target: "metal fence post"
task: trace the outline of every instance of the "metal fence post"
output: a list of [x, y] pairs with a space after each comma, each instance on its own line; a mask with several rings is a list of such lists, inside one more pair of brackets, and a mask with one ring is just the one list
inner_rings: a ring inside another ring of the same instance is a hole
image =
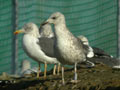
[[120, 35], [119, 37], [120, 33], [120, 10], [119, 12], [120, 8], [120, 1], [118, 0], [118, 58], [120, 58]]
[[13, 8], [13, 14], [12, 12], [13, 16], [12, 20], [13, 24], [12, 22], [13, 28], [13, 30], [12, 35], [13, 35], [13, 39], [11, 40], [13, 40], [12, 45], [12, 60], [11, 63], [12, 61], [11, 66], [12, 70], [12, 74], [17, 74], [17, 69], [18, 55], [18, 41], [17, 36], [13, 34], [13, 32], [16, 30], [18, 26], [18, 0], [12, 0]]

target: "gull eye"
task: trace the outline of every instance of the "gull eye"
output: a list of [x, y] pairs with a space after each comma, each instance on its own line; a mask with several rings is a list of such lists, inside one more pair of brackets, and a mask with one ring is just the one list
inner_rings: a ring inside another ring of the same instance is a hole
[[52, 19], [56, 19], [56, 17], [52, 17]]

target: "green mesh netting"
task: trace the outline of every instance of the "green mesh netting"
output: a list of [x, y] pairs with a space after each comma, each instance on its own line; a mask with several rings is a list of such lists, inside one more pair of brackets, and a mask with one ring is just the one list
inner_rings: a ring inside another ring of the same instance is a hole
[[[22, 28], [22, 27], [25, 23], [32, 22], [36, 23], [39, 26], [41, 22], [42, 22], [48, 18], [52, 13], [57, 11], [61, 12], [65, 15], [66, 19], [66, 22], [68, 27], [74, 35], [84, 35], [89, 39], [90, 43], [90, 45], [98, 47], [105, 50], [108, 53], [114, 56], [117, 56], [117, 37], [118, 29], [117, 31], [118, 25], [117, 27], [118, 21], [117, 17], [118, 5], [118, 0], [18, 0], [18, 25], [19, 23], [18, 29]], [[12, 10], [11, 0], [0, 0], [0, 50], [0, 72], [4, 72], [3, 71], [7, 72], [10, 70], [11, 60], [11, 47], [12, 43], [11, 42], [12, 38], [11, 33], [12, 26], [11, 22], [12, 22], [11, 16]], [[32, 62], [32, 66], [36, 66], [38, 64], [37, 63], [29, 58], [28, 57], [24, 52], [22, 48], [21, 39], [22, 39], [22, 35], [19, 35], [18, 38], [19, 42], [18, 53], [18, 62], [19, 66], [21, 61], [25, 59], [29, 60]]]
[[12, 49], [12, 4], [10, 0], [0, 0], [0, 72], [10, 72], [11, 70], [11, 63]]

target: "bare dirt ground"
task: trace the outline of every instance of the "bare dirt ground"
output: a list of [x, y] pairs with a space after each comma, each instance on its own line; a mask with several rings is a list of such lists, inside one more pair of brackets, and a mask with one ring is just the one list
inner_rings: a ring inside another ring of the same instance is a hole
[[78, 68], [78, 78], [79, 82], [76, 84], [74, 84], [70, 82], [73, 78], [74, 74], [74, 69], [66, 68], [65, 71], [65, 85], [62, 85], [61, 79], [61, 75], [57, 76], [59, 75], [54, 76], [51, 74], [51, 70], [49, 73], [48, 71], [48, 75], [46, 79], [43, 78], [43, 73], [39, 79], [35, 77], [23, 78], [10, 78], [6, 80], [10, 80], [7, 84], [5, 83], [0, 83], [0, 90], [120, 90], [120, 70], [118, 69], [113, 69], [105, 65], [101, 64], [97, 64], [94, 68], [90, 68], [82, 67]]

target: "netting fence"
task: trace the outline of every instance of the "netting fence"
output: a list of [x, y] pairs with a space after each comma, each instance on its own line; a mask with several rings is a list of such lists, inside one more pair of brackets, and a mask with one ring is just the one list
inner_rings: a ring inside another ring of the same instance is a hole
[[[40, 23], [47, 19], [52, 13], [57, 11], [61, 12], [65, 15], [66, 19], [66, 22], [68, 27], [74, 35], [85, 35], [88, 39], [90, 43], [90, 45], [100, 48], [104, 50], [108, 53], [116, 57], [118, 56], [118, 6], [118, 0], [0, 0], [0, 73], [5, 72], [11, 73], [13, 65], [12, 63], [13, 59], [13, 53], [15, 49], [13, 41], [14, 39], [13, 29], [21, 29], [24, 24], [29, 22], [33, 22], [38, 25], [39, 28], [40, 24]], [[21, 61], [26, 59], [31, 61], [32, 65], [33, 66], [37, 66], [37, 63], [28, 57], [24, 52], [22, 48], [22, 36], [24, 35], [19, 35], [17, 38], [18, 46], [17, 57], [16, 70], [18, 70]], [[14, 17], [14, 10], [16, 4], [14, 2], [17, 1], [17, 17]], [[15, 28], [14, 21], [15, 20], [16, 20], [18, 25]], [[50, 69], [51, 68], [53, 66], [49, 65]]]

